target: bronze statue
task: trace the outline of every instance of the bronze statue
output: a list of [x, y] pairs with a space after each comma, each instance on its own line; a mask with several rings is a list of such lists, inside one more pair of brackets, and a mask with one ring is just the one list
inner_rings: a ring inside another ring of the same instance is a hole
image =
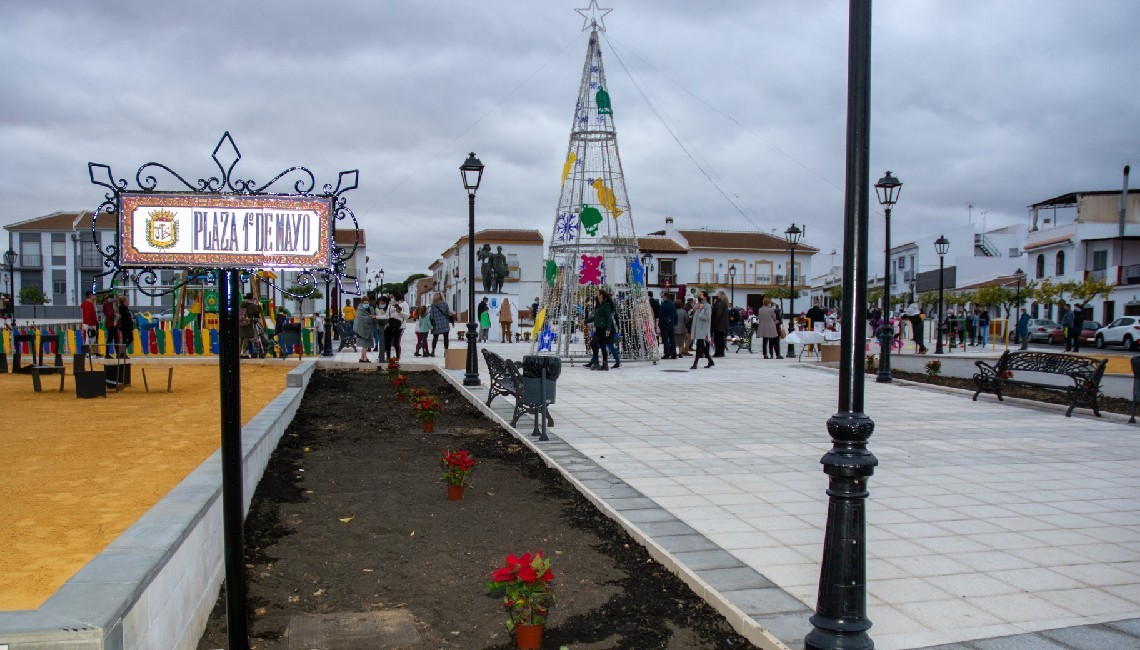
[[490, 244], [484, 244], [477, 252], [477, 257], [481, 262], [481, 274], [485, 293], [491, 293], [494, 286], [494, 272], [492, 262], [493, 253], [491, 251]]
[[509, 273], [509, 270], [506, 256], [502, 251], [502, 246], [497, 246], [497, 252], [491, 255], [491, 264], [494, 274], [494, 281], [493, 285], [495, 293], [501, 293], [503, 284]]

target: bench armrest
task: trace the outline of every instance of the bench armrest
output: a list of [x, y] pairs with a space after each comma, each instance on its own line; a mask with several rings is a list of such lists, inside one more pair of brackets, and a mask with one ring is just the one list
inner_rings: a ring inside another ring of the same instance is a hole
[[999, 374], [998, 369], [994, 366], [982, 360], [976, 360], [975, 365], [979, 370], [979, 374], [983, 377], [999, 378]]

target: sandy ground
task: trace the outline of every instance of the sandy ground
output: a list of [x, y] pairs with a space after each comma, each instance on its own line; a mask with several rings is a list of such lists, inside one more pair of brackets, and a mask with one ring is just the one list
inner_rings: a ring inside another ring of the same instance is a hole
[[[139, 364], [134, 365], [132, 386], [103, 399], [77, 400], [69, 371], [65, 391], [58, 393], [58, 378], [44, 377], [44, 393], [34, 393], [29, 375], [0, 374], [0, 518], [0, 610], [33, 610], [220, 446], [219, 374], [216, 366], [178, 365], [174, 371], [173, 393], [165, 393], [165, 370], [160, 381], [150, 380], [152, 390], [161, 382], [160, 392], [144, 393]], [[242, 364], [242, 423], [246, 423], [285, 388], [285, 375], [294, 365]]]

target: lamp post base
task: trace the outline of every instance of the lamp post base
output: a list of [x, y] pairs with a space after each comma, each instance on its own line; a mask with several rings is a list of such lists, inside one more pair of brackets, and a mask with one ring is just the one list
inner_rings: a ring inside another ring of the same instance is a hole
[[876, 379], [876, 383], [891, 383], [892, 379], [890, 369], [890, 352], [894, 337], [894, 329], [889, 325], [882, 325], [876, 332], [880, 345], [881, 352], [880, 357], [879, 370]]
[[473, 322], [469, 322], [467, 329], [467, 355], [466, 372], [463, 381], [463, 386], [478, 386], [482, 384], [478, 373], [478, 359], [476, 347], [476, 326]]

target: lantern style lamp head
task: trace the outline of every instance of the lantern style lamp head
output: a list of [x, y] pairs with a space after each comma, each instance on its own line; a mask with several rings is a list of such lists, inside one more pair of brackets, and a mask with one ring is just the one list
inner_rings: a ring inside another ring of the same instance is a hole
[[944, 256], [947, 254], [950, 243], [943, 234], [933, 243], [939, 256]]
[[1020, 282], [1023, 281], [1026, 274], [1021, 268], [1017, 268], [1014, 274], [1019, 283]]
[[480, 184], [484, 166], [478, 158], [476, 158], [475, 153], [471, 152], [467, 160], [459, 167], [464, 187], [470, 195], [474, 196]]
[[737, 271], [735, 264], [731, 264], [728, 270], [730, 277], [730, 278], [734, 279], [736, 275]]
[[785, 232], [786, 239], [789, 243], [794, 245], [799, 243], [805, 231], [793, 223]]
[[893, 176], [889, 170], [875, 185], [877, 197], [880, 204], [889, 210], [897, 202], [901, 189], [902, 184], [897, 177]]
[[4, 254], [4, 261], [6, 266], [10, 268], [14, 267], [14, 262], [16, 257], [16, 253], [12, 249], [8, 249]]

